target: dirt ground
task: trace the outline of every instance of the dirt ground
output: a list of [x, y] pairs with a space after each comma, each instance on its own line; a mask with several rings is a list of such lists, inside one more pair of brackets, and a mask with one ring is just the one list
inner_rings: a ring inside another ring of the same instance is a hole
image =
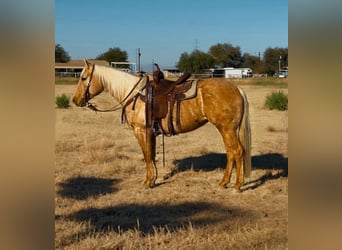
[[[250, 116], [252, 132], [252, 175], [247, 178], [240, 194], [235, 194], [218, 186], [222, 178], [226, 161], [222, 139], [214, 126], [208, 124], [192, 132], [165, 139], [166, 168], [162, 167], [162, 152], [161, 137], [157, 141], [157, 155], [158, 177], [155, 189], [146, 189], [142, 186], [145, 176], [145, 166], [141, 151], [132, 132], [127, 126], [120, 123], [120, 111], [109, 113], [96, 113], [90, 110], [73, 106], [67, 109], [56, 109], [55, 132], [55, 192], [55, 241], [56, 249], [288, 249], [288, 111], [270, 111], [263, 107], [266, 95], [279, 89], [271, 86], [259, 86], [242, 84], [250, 103]], [[115, 104], [106, 92], [95, 98], [95, 102], [101, 107], [108, 108]], [[55, 95], [65, 94], [72, 96], [75, 85], [56, 85]], [[235, 172], [231, 181], [235, 183]], [[287, 88], [282, 88], [283, 92], [287, 93]]]

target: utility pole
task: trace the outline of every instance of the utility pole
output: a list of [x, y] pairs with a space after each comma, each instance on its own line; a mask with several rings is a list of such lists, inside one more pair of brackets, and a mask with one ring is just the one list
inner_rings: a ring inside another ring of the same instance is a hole
[[140, 48], [138, 48], [137, 51], [138, 67], [138, 72], [141, 72], [140, 59], [141, 55], [140, 50]]

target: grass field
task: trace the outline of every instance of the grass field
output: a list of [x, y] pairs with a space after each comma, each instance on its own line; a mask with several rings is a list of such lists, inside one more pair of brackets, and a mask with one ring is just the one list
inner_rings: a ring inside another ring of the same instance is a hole
[[[208, 124], [192, 132], [165, 139], [166, 167], [162, 168], [161, 139], [157, 137], [157, 164], [159, 173], [155, 189], [144, 189], [142, 183], [145, 177], [145, 166], [141, 151], [131, 130], [120, 122], [120, 111], [109, 113], [98, 113], [72, 105], [67, 109], [56, 109], [55, 132], [55, 243], [56, 249], [288, 249], [288, 160], [287, 156], [288, 134], [287, 111], [266, 110], [263, 105], [266, 95], [280, 88], [287, 93], [287, 79], [274, 79], [274, 85], [270, 79], [259, 84], [260, 79], [235, 80], [246, 91], [250, 104], [250, 114], [252, 130], [252, 174], [246, 181], [241, 194], [234, 194], [218, 185], [223, 175], [225, 164], [225, 152], [221, 137], [214, 126]], [[55, 95], [65, 94], [71, 97], [75, 87], [68, 79], [65, 83], [56, 79]], [[94, 102], [100, 107], [113, 107], [113, 100], [106, 92], [94, 98]], [[235, 180], [234, 172], [231, 180]]]
[[79, 79], [74, 77], [56, 77], [55, 80], [55, 85], [76, 85]]

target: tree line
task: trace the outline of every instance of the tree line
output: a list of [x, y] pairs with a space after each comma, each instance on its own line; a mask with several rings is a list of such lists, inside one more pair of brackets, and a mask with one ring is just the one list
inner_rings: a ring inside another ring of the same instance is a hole
[[[213, 68], [217, 68], [232, 67], [237, 68], [241, 67], [246, 68], [251, 68], [254, 73], [267, 74], [272, 75], [279, 70], [279, 66], [282, 67], [288, 66], [288, 48], [281, 48], [277, 47], [273, 48], [269, 47], [263, 52], [263, 56], [259, 55], [252, 55], [248, 53], [242, 53], [239, 46], [234, 46], [229, 43], [219, 43], [210, 47], [208, 51], [206, 52], [196, 49], [189, 53], [184, 51], [180, 56], [176, 66], [180, 71], [198, 74], [203, 72], [204, 69]], [[110, 48], [105, 52], [97, 56], [95, 59], [108, 61], [127, 62], [128, 60], [128, 56], [127, 52], [117, 47]], [[70, 56], [69, 55], [60, 44], [55, 44], [55, 62], [66, 62], [70, 60]], [[126, 67], [129, 65], [123, 65], [120, 67]]]
[[181, 54], [178, 62], [176, 66], [183, 72], [199, 73], [203, 72], [203, 69], [214, 68], [223, 68], [227, 67], [240, 68], [251, 68], [254, 73], [267, 74], [272, 75], [279, 70], [279, 66], [282, 68], [288, 65], [288, 48], [279, 48], [277, 47], [273, 48], [269, 47], [264, 51], [263, 56], [259, 55], [252, 55], [248, 53], [242, 54], [241, 50], [239, 46], [234, 46], [229, 43], [219, 43], [209, 48], [208, 52], [204, 52], [199, 50], [195, 50], [190, 53], [185, 52]]

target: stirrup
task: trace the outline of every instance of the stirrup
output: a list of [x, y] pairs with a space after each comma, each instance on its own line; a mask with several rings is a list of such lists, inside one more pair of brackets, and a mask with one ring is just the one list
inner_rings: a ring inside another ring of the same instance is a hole
[[162, 131], [159, 123], [158, 122], [153, 120], [152, 122], [151, 129], [155, 136], [162, 134]]

